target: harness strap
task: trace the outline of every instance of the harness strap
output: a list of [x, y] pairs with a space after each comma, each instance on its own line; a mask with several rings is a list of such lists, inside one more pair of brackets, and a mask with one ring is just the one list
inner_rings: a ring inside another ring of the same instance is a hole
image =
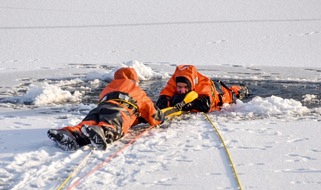
[[130, 109], [132, 109], [133, 113], [136, 113], [138, 110], [137, 102], [131, 97], [127, 94], [122, 92], [116, 91], [115, 92], [111, 92], [105, 95], [104, 96], [100, 101], [99, 104], [101, 104], [110, 100], [112, 100], [121, 104], [126, 107]]
[[110, 99], [108, 100], [112, 100], [120, 103], [126, 107], [133, 110], [133, 112], [134, 112], [138, 111], [138, 106], [137, 105], [125, 100], [121, 99]]

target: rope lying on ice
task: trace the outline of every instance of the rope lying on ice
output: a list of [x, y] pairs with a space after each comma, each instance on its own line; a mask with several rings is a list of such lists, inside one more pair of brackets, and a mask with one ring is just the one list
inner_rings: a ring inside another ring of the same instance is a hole
[[223, 145], [228, 158], [230, 163], [231, 169], [232, 167], [233, 173], [234, 175], [238, 185], [238, 189], [242, 190], [242, 187], [235, 168], [230, 155], [226, 145], [224, 142], [224, 141], [216, 126], [214, 124], [210, 119], [206, 113], [204, 113], [204, 115], [209, 122], [213, 127], [220, 139]]
[[139, 134], [133, 139], [129, 142], [126, 144], [120, 149], [119, 150], [108, 157], [103, 161], [91, 170], [84, 176], [80, 178], [68, 187], [67, 190], [70, 190], [75, 187], [79, 184], [80, 184], [82, 180], [90, 175], [96, 171], [100, 168], [106, 163], [110, 161], [120, 153], [127, 147], [137, 140], [139, 138], [145, 134], [148, 131], [155, 127], [156, 126], [150, 126], [150, 127], [146, 129]]
[[[156, 126], [149, 126], [149, 127], [139, 134], [132, 140], [126, 144], [120, 149], [119, 150], [108, 157], [102, 162], [92, 169], [84, 176], [80, 178], [75, 182], [71, 184], [68, 188], [68, 190], [70, 190], [79, 184], [82, 180], [90, 175], [96, 171], [104, 165], [105, 163], [110, 161], [120, 153], [127, 147], [137, 140], [139, 138], [146, 132], [150, 130]], [[178, 105], [176, 106], [163, 109], [162, 112], [164, 113], [164, 117], [166, 118], [170, 116], [170, 115], [174, 113], [170, 111], [173, 110], [175, 110], [173, 111], [178, 112], [181, 114], [181, 109], [178, 109], [177, 106], [181, 107], [180, 108], [196, 99], [198, 96], [198, 94], [194, 91], [192, 91], [187, 94], [186, 95], [182, 102], [181, 102], [175, 105]], [[67, 182], [71, 177], [74, 173], [73, 171], [72, 173], [65, 181], [61, 186], [62, 186], [67, 183]]]
[[57, 190], [61, 190], [71, 178], [81, 167], [84, 163], [86, 163], [93, 151], [92, 149], [86, 156], [74, 169], [63, 182], [57, 189]]

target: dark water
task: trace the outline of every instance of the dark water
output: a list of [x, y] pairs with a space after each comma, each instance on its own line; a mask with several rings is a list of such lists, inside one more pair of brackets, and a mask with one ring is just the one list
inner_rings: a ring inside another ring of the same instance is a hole
[[[290, 81], [256, 80], [244, 80], [226, 79], [220, 81], [224, 82], [227, 86], [234, 85], [244, 85], [248, 87], [250, 92], [250, 96], [242, 101], [247, 102], [251, 100], [255, 96], [265, 97], [276, 96], [281, 97], [284, 99], [293, 99], [299, 101], [304, 105], [310, 108], [319, 107], [321, 106], [321, 101], [310, 101], [306, 102], [302, 101], [304, 95], [309, 94], [317, 95], [317, 99], [321, 99], [321, 84], [313, 82]], [[141, 81], [140, 85], [151, 99], [156, 103], [160, 90], [166, 85], [167, 81], [161, 80], [154, 80], [152, 81]], [[99, 94], [102, 89], [107, 83], [104, 83], [98, 88], [87, 94], [83, 100], [83, 103], [92, 103], [96, 101]]]
[[237, 84], [246, 85], [250, 91], [250, 95], [248, 99], [244, 100], [245, 103], [252, 98], [256, 96], [265, 97], [269, 97], [273, 95], [276, 96], [281, 97], [284, 99], [293, 99], [301, 102], [305, 106], [309, 108], [320, 107], [320, 101], [309, 101], [305, 102], [303, 101], [304, 97], [303, 96], [307, 94], [316, 95], [319, 100], [321, 97], [321, 84], [313, 82], [289, 81], [264, 80], [226, 80], [225, 82], [229, 85], [239, 85]]
[[[256, 96], [265, 97], [269, 97], [273, 95], [287, 99], [293, 99], [301, 102], [301, 103], [309, 108], [320, 107], [321, 102], [317, 100], [311, 101], [306, 102], [302, 101], [304, 95], [309, 94], [317, 95], [317, 99], [321, 99], [321, 83], [298, 81], [255, 80], [246, 80], [224, 79], [222, 82], [229, 86], [232, 85], [244, 85], [248, 87], [250, 92], [250, 96], [246, 99], [243, 100], [243, 102], [247, 102]], [[99, 86], [92, 87], [88, 81], [79, 80], [77, 84], [70, 85], [60, 86], [63, 90], [67, 90], [72, 93], [75, 91], [85, 91], [85, 95], [82, 99], [82, 103], [87, 104], [96, 103], [99, 95], [101, 91], [109, 82], [104, 81], [99, 84]], [[32, 102], [25, 101], [23, 102], [16, 97], [22, 96], [25, 93], [31, 83], [25, 82], [27, 83], [19, 85], [22, 88], [17, 88], [16, 90], [12, 90], [12, 94], [7, 94], [6, 92], [6, 97], [0, 98], [0, 104], [10, 104], [9, 107], [30, 106], [32, 107]], [[140, 85], [142, 88], [155, 103], [161, 90], [166, 84], [167, 81], [158, 79], [160, 80], [141, 81]], [[43, 79], [38, 81], [39, 82], [45, 81], [50, 84], [60, 83], [60, 80]], [[68, 80], [67, 78], [62, 80]]]

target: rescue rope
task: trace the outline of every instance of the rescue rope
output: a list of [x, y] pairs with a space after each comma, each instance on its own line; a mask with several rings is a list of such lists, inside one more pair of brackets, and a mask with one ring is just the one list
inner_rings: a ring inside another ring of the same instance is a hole
[[68, 187], [67, 190], [70, 190], [80, 184], [82, 180], [89, 176], [99, 169], [100, 168], [106, 163], [110, 161], [114, 158], [126, 148], [134, 142], [144, 134], [148, 131], [155, 127], [156, 126], [151, 126], [149, 127], [140, 133], [133, 139], [129, 142], [126, 144], [116, 152], [114, 153], [108, 157], [103, 161], [95, 167], [88, 172], [87, 174], [80, 178]]
[[72, 177], [81, 167], [84, 163], [86, 163], [93, 151], [92, 149], [86, 156], [76, 167], [68, 176], [63, 182], [57, 189], [57, 190], [61, 190]]
[[210, 119], [206, 113], [204, 113], [204, 115], [209, 122], [213, 127], [215, 131], [219, 137], [223, 145], [228, 158], [230, 163], [230, 165], [233, 171], [233, 173], [238, 185], [238, 189], [242, 190], [242, 187], [235, 168], [230, 155], [226, 145], [224, 142], [223, 138], [219, 132], [217, 128], [214, 124]]
[[[69, 190], [70, 190], [80, 184], [82, 180], [90, 175], [96, 171], [100, 168], [106, 163], [110, 161], [114, 158], [126, 148], [142, 136], [148, 131], [155, 127], [156, 126], [149, 126], [149, 127], [140, 133], [133, 139], [122, 147], [119, 150], [108, 157], [103, 161], [95, 167], [88, 172], [87, 174], [80, 178], [69, 186], [68, 189]], [[186, 95], [183, 101], [180, 103], [181, 107], [188, 103], [192, 102], [194, 100], [198, 97], [198, 94], [194, 91], [192, 91], [187, 94]], [[126, 101], [125, 100], [123, 101], [135, 107], [137, 105], [131, 104], [131, 102], [127, 101]], [[171, 107], [171, 109], [176, 109], [176, 107]], [[164, 112], [165, 117], [169, 117], [165, 114]], [[114, 98], [113, 100], [115, 100]]]

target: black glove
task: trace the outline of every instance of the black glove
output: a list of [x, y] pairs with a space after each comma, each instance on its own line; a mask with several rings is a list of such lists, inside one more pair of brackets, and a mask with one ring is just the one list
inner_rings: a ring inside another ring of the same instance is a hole
[[183, 101], [186, 95], [187, 94], [175, 94], [171, 99], [170, 104], [171, 106], [175, 106]]
[[198, 97], [198, 98], [182, 107], [182, 110], [185, 111], [196, 110], [200, 112], [208, 112], [210, 109], [210, 100], [208, 96], [202, 95]]
[[182, 107], [182, 111], [189, 111], [193, 109], [193, 103], [191, 102]]
[[166, 108], [170, 106], [170, 102], [169, 99], [170, 99], [169, 97], [164, 95], [160, 95], [156, 103], [156, 106], [160, 109]]
[[147, 122], [143, 117], [139, 117], [137, 118], [139, 123], [147, 123]]
[[163, 112], [157, 107], [154, 108], [156, 108], [156, 112], [157, 113], [153, 114], [153, 118], [154, 118], [159, 121], [161, 121], [161, 125], [165, 120], [165, 117]]

